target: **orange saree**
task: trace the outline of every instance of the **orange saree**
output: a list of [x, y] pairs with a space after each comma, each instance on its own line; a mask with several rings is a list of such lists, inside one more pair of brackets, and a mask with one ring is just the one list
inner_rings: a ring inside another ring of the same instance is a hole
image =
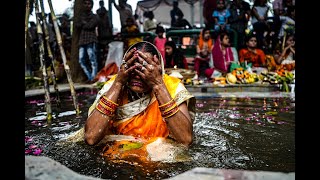
[[[149, 159], [148, 152], [146, 151], [147, 145], [155, 141], [159, 138], [164, 139], [168, 138], [169, 132], [165, 120], [162, 118], [157, 99], [154, 95], [147, 95], [135, 101], [128, 103], [128, 94], [124, 93], [118, 101], [120, 106], [118, 107], [114, 120], [109, 122], [110, 132], [112, 132], [116, 135], [124, 135], [136, 138], [133, 140], [122, 140], [120, 139], [107, 144], [104, 149], [103, 155], [113, 159], [138, 158], [144, 161]], [[165, 84], [172, 98], [174, 98], [177, 104], [179, 105], [184, 102], [187, 102], [188, 107], [194, 106], [194, 101], [189, 101], [190, 99], [194, 100], [194, 96], [188, 92], [181, 82], [180, 79], [163, 74]], [[97, 97], [92, 105], [89, 109], [89, 115], [92, 112], [100, 98], [110, 87], [114, 81], [116, 75], [106, 82], [102, 89], [98, 93]], [[193, 112], [189, 113], [193, 118]]]

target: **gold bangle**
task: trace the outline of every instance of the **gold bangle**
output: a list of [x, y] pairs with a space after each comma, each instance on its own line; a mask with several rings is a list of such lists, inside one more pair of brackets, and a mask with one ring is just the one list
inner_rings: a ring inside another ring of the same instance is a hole
[[160, 108], [167, 105], [168, 104], [175, 99], [172, 98], [171, 100], [166, 103], [159, 106], [159, 108]]
[[178, 107], [177, 110], [167, 116], [166, 116], [162, 118], [166, 118], [165, 119], [170, 117], [176, 114], [180, 109]]
[[163, 113], [165, 113], [175, 108], [176, 106], [177, 108], [177, 104], [175, 103], [173, 104], [172, 105], [172, 106], [164, 110]]
[[99, 104], [104, 108], [110, 111], [114, 112], [115, 110], [115, 109], [107, 105], [100, 101]]
[[118, 106], [120, 105], [116, 103], [106, 97], [106, 95], [101, 96], [106, 100], [117, 106]]

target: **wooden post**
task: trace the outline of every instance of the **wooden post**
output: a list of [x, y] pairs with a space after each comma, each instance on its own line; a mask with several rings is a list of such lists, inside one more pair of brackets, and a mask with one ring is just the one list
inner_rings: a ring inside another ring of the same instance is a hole
[[77, 115], [81, 114], [80, 113], [79, 105], [77, 100], [76, 93], [74, 86], [74, 84], [71, 77], [70, 68], [68, 64], [67, 63], [65, 52], [62, 44], [62, 40], [60, 30], [56, 19], [57, 19], [56, 17], [53, 9], [51, 0], [48, 0], [49, 8], [50, 6], [50, 11], [52, 18], [55, 31], [57, 40], [57, 42], [59, 46], [60, 51], [66, 73], [70, 88], [72, 97], [73, 97], [73, 101], [76, 112]]

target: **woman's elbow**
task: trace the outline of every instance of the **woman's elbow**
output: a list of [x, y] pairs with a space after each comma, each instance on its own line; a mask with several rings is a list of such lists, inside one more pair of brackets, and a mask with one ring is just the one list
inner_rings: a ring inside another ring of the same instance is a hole
[[183, 139], [181, 143], [187, 147], [188, 147], [193, 143], [193, 139], [192, 134], [191, 136], [187, 136]]
[[86, 133], [84, 137], [84, 139], [85, 143], [92, 146], [96, 144], [97, 144], [97, 142], [96, 138], [93, 137], [93, 136]]

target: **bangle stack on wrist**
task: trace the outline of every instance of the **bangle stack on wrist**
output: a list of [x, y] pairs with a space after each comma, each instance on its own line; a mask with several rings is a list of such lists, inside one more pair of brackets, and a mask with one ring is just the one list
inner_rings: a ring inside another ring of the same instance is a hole
[[109, 116], [109, 117], [113, 117], [115, 114], [115, 112], [117, 108], [119, 105], [106, 97], [107, 96], [102, 96], [100, 99], [100, 100], [96, 106], [96, 109], [103, 114]]
[[171, 100], [164, 104], [159, 106], [161, 113], [161, 114], [163, 118], [168, 118], [172, 116], [178, 112], [179, 111], [179, 107], [178, 106], [174, 100], [175, 99], [171, 99]]

